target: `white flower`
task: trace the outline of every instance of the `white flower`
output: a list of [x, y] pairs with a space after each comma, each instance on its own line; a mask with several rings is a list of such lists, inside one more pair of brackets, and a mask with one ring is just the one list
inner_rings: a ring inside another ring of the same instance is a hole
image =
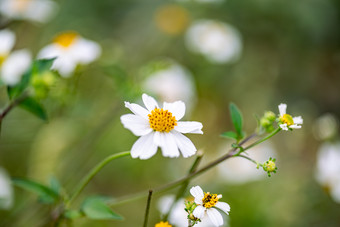
[[282, 130], [286, 130], [286, 131], [290, 129], [298, 129], [302, 127], [301, 124], [303, 124], [303, 120], [301, 116], [296, 117], [292, 117], [292, 116], [286, 113], [287, 105], [285, 104], [281, 104], [278, 106], [279, 110], [280, 118], [279, 116], [280, 123], [279, 125]]
[[[217, 166], [218, 173], [221, 178], [228, 183], [235, 184], [243, 184], [249, 182], [260, 180], [267, 177], [267, 173], [260, 169], [257, 169], [255, 164], [252, 163], [245, 159], [240, 157], [230, 159], [228, 162], [223, 162]], [[271, 157], [277, 157], [277, 153], [274, 148], [272, 144], [268, 141], [260, 144], [250, 149], [246, 152], [248, 156], [260, 163], [264, 163], [266, 161]], [[221, 146], [220, 150], [221, 154], [225, 154], [226, 151], [229, 150], [231, 143], [226, 143]]]
[[25, 49], [21, 50], [17, 50], [12, 52], [11, 51], [15, 43], [15, 34], [9, 30], [5, 29], [0, 31], [0, 74], [2, 82], [7, 85], [12, 86], [16, 85], [20, 81], [23, 74], [27, 71], [30, 66], [31, 62], [31, 55], [29, 51]]
[[169, 66], [163, 69], [158, 70], [150, 74], [144, 82], [143, 84], [143, 88], [153, 94], [157, 95], [163, 100], [173, 101], [178, 100], [183, 100], [184, 102], [192, 104], [196, 97], [196, 91], [195, 87], [194, 80], [190, 72], [180, 65], [171, 61]]
[[4, 169], [0, 167], [0, 209], [9, 209], [12, 207], [13, 203], [13, 189], [12, 187], [10, 178], [7, 173]]
[[58, 8], [56, 3], [50, 0], [0, 0], [0, 13], [6, 17], [13, 19], [25, 19], [33, 21], [42, 23], [46, 22], [54, 16], [57, 9]]
[[318, 182], [329, 190], [330, 194], [334, 201], [340, 204], [340, 146], [340, 142], [334, 143], [336, 144], [326, 143], [322, 144], [317, 154], [317, 160], [316, 171], [315, 175]]
[[186, 36], [186, 43], [189, 49], [190, 50], [196, 53], [199, 53], [206, 57], [208, 60], [214, 63], [221, 63], [234, 62], [239, 59], [242, 49], [242, 43], [241, 36], [235, 28], [230, 25], [226, 24], [222, 22], [210, 20], [199, 20], [192, 25], [188, 30]]
[[[185, 208], [185, 199], [182, 198], [177, 201], [172, 208], [172, 209], [168, 217], [168, 221], [172, 224], [177, 227], [187, 227], [188, 225], [188, 218], [187, 220], [188, 213], [184, 210]], [[175, 199], [175, 195], [166, 195], [161, 198], [158, 203], [158, 208], [163, 215], [167, 214]], [[208, 217], [203, 217], [200, 222], [199, 222], [194, 226], [197, 227], [213, 227], [215, 226], [210, 220]], [[226, 221], [225, 226], [228, 226], [228, 220], [224, 219], [225, 223]]]
[[313, 131], [316, 138], [320, 140], [325, 140], [330, 139], [336, 136], [339, 125], [339, 121], [335, 115], [331, 113], [326, 113], [316, 119], [314, 124], [313, 127]]
[[48, 45], [41, 50], [38, 55], [38, 58], [50, 58], [57, 57], [51, 68], [56, 70], [64, 77], [70, 77], [74, 71], [77, 65], [88, 64], [95, 60], [100, 56], [101, 52], [101, 47], [95, 42], [86, 39], [74, 32], [67, 32], [59, 35], [55, 38], [53, 43]]
[[134, 144], [131, 150], [131, 156], [134, 158], [147, 159], [153, 156], [157, 152], [157, 148], [160, 147], [162, 151], [163, 156], [168, 157], [179, 157], [181, 151], [184, 158], [194, 155], [196, 151], [196, 149], [192, 142], [181, 133], [191, 133], [204, 134], [201, 130], [203, 126], [200, 122], [190, 121], [184, 122], [178, 121], [185, 115], [185, 105], [182, 101], [178, 101], [171, 103], [163, 102], [163, 108], [160, 109], [155, 99], [143, 93], [142, 98], [146, 109], [137, 104], [125, 102], [125, 106], [131, 110], [134, 114], [128, 114], [121, 116], [121, 120], [125, 128], [129, 129], [137, 136], [141, 136]]
[[195, 186], [190, 189], [190, 191], [191, 195], [195, 197], [194, 202], [198, 205], [193, 212], [193, 214], [195, 217], [200, 219], [207, 215], [211, 221], [215, 226], [219, 226], [223, 225], [223, 218], [219, 211], [215, 208], [217, 208], [221, 210], [227, 214], [229, 214], [230, 210], [230, 205], [224, 202], [220, 202], [219, 199], [222, 198], [222, 195], [212, 194], [208, 192], [204, 193], [200, 186]]

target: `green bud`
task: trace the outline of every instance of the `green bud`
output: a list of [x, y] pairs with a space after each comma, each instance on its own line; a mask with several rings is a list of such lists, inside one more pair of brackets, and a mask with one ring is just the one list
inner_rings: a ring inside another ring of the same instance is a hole
[[265, 111], [264, 118], [265, 118], [272, 122], [274, 122], [276, 118], [275, 112], [274, 114], [272, 111], [267, 111], [266, 113]]

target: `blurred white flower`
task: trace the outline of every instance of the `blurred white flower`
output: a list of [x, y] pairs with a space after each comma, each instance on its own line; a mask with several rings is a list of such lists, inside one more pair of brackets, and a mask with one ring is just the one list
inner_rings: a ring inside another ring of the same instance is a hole
[[338, 119], [334, 115], [330, 113], [327, 113], [317, 118], [313, 126], [313, 131], [316, 138], [320, 140], [325, 140], [330, 139], [337, 135], [338, 130], [339, 128], [339, 124]]
[[[266, 172], [256, 168], [256, 165], [245, 159], [240, 157], [230, 159], [226, 162], [221, 163], [217, 168], [220, 177], [229, 183], [236, 184], [242, 184], [253, 181], [260, 180], [267, 177]], [[260, 144], [252, 148], [247, 151], [248, 156], [253, 159], [260, 163], [264, 163], [271, 157], [277, 157], [277, 153], [273, 147], [270, 142], [266, 141], [266, 142]], [[230, 148], [230, 144], [228, 143], [220, 147], [220, 153], [226, 153]]]
[[54, 1], [48, 0], [0, 0], [0, 13], [6, 17], [13, 19], [18, 19], [29, 20], [42, 23], [46, 22], [52, 18], [55, 14], [57, 10], [58, 6]]
[[[188, 213], [184, 210], [185, 208], [185, 199], [182, 198], [177, 201], [174, 205], [168, 217], [168, 219], [169, 223], [177, 227], [187, 227], [188, 225], [188, 218], [187, 220]], [[173, 203], [175, 199], [175, 195], [166, 195], [168, 196], [164, 196], [159, 200], [158, 204], [158, 208], [162, 215], [164, 215], [168, 213], [170, 208]], [[208, 217], [203, 217], [200, 222], [199, 222], [194, 226], [197, 227], [213, 227], [215, 226], [210, 220]], [[225, 219], [224, 218], [225, 226], [229, 226], [227, 224], [227, 220]]]
[[38, 58], [50, 58], [57, 57], [51, 68], [56, 70], [64, 77], [70, 77], [76, 68], [77, 65], [89, 64], [95, 60], [100, 56], [101, 52], [101, 48], [96, 42], [88, 40], [82, 37], [78, 34], [74, 32], [66, 32], [59, 35], [55, 38], [53, 43], [48, 45], [41, 50], [38, 55]]
[[210, 192], [204, 193], [200, 186], [195, 186], [190, 189], [190, 192], [193, 197], [194, 195], [194, 202], [198, 205], [193, 212], [193, 215], [197, 218], [201, 219], [205, 217], [207, 215], [212, 223], [216, 226], [220, 226], [223, 225], [223, 218], [219, 211], [216, 208], [224, 212], [228, 215], [230, 211], [230, 207], [228, 203], [218, 201], [222, 198], [222, 195], [212, 194]]
[[147, 109], [137, 104], [125, 102], [125, 106], [131, 110], [134, 114], [128, 114], [121, 116], [121, 121], [125, 127], [137, 136], [141, 136], [134, 144], [131, 150], [131, 156], [134, 158], [147, 159], [156, 154], [158, 146], [162, 149], [163, 156], [168, 157], [179, 157], [181, 151], [184, 158], [194, 155], [197, 150], [192, 142], [181, 133], [189, 133], [204, 134], [201, 130], [203, 126], [200, 122], [190, 121], [178, 121], [185, 115], [185, 104], [181, 101], [170, 103], [163, 102], [163, 108], [160, 109], [155, 99], [143, 93], [142, 99]]
[[330, 194], [334, 201], [340, 204], [340, 142], [334, 143], [336, 144], [326, 143], [322, 144], [319, 149], [317, 155], [316, 171], [315, 175], [318, 182], [329, 190]]
[[31, 55], [29, 51], [25, 49], [21, 50], [17, 50], [12, 52], [11, 51], [14, 46], [15, 42], [15, 34], [9, 30], [5, 29], [6, 30], [0, 30], [0, 74], [2, 82], [7, 85], [11, 86], [15, 85], [20, 81], [22, 76], [25, 72], [30, 67], [31, 61]]
[[196, 92], [194, 79], [188, 70], [184, 68], [180, 65], [176, 63], [170, 63], [170, 65], [163, 69], [158, 70], [149, 75], [144, 82], [142, 87], [147, 91], [161, 98], [161, 100], [167, 100], [171, 102], [178, 100], [182, 100], [189, 105], [193, 105], [196, 99]]
[[286, 113], [287, 105], [282, 103], [278, 106], [279, 110], [280, 118], [279, 117], [280, 123], [279, 125], [281, 129], [286, 131], [290, 129], [298, 129], [302, 127], [300, 124], [303, 124], [303, 120], [301, 116], [296, 117], [292, 117], [292, 116]]
[[12, 207], [13, 203], [13, 189], [12, 187], [10, 178], [7, 173], [4, 169], [0, 167], [0, 209], [9, 209]]
[[232, 26], [222, 22], [210, 20], [199, 20], [194, 23], [188, 30], [186, 36], [186, 43], [188, 48], [193, 52], [201, 54], [207, 58], [210, 61], [214, 63], [221, 63], [234, 62], [238, 60], [241, 54], [242, 48], [242, 42], [240, 33]]

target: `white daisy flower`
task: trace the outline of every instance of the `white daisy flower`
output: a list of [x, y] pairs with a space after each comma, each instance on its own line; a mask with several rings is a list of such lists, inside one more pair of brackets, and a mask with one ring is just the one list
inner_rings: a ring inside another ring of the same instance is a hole
[[286, 113], [287, 105], [285, 104], [281, 104], [278, 106], [279, 110], [279, 119], [280, 123], [279, 125], [282, 130], [286, 130], [286, 131], [290, 129], [298, 129], [302, 127], [301, 124], [303, 124], [303, 120], [301, 116], [296, 117], [292, 117], [292, 116]]
[[48, 0], [0, 0], [0, 13], [6, 17], [12, 19], [18, 19], [29, 20], [42, 23], [46, 22], [54, 16], [57, 10], [58, 6], [54, 1]]
[[194, 144], [186, 137], [181, 133], [190, 133], [203, 134], [202, 129], [203, 125], [199, 122], [191, 121], [178, 121], [185, 115], [185, 105], [182, 101], [178, 101], [171, 103], [163, 102], [163, 108], [160, 108], [154, 98], [143, 93], [142, 98], [146, 109], [137, 104], [125, 102], [125, 107], [129, 108], [134, 114], [128, 114], [121, 116], [121, 120], [124, 127], [128, 129], [137, 136], [142, 136], [133, 144], [131, 151], [131, 156], [134, 158], [147, 159], [153, 156], [157, 152], [157, 148], [160, 147], [162, 151], [163, 156], [168, 157], [180, 157], [180, 150], [184, 158], [194, 155], [196, 151]]
[[316, 180], [328, 190], [332, 198], [335, 202], [340, 203], [340, 164], [339, 166], [340, 160], [340, 142], [334, 143], [336, 144], [326, 143], [322, 144], [317, 154], [316, 173], [315, 172]]
[[30, 66], [31, 62], [31, 55], [29, 51], [25, 49], [21, 50], [17, 50], [12, 52], [11, 51], [14, 46], [16, 37], [14, 33], [9, 30], [5, 29], [0, 31], [0, 74], [1, 80], [5, 85], [13, 86], [20, 82], [22, 75], [27, 71]]
[[223, 218], [219, 211], [215, 208], [215, 207], [221, 210], [227, 214], [228, 215], [230, 211], [230, 207], [228, 203], [218, 201], [222, 198], [222, 195], [212, 194], [210, 192], [204, 193], [200, 186], [195, 186], [190, 189], [190, 192], [193, 197], [194, 195], [194, 202], [198, 205], [193, 212], [193, 215], [197, 218], [202, 219], [206, 215], [208, 216], [211, 221], [215, 226], [219, 226], [223, 225]]
[[242, 42], [240, 33], [232, 26], [222, 22], [210, 20], [199, 20], [192, 25], [188, 30], [186, 36], [186, 43], [188, 48], [193, 52], [201, 54], [207, 58], [210, 61], [214, 63], [221, 63], [234, 62], [238, 60], [241, 54], [242, 50]]
[[88, 40], [82, 37], [78, 34], [74, 32], [66, 32], [59, 35], [55, 38], [53, 43], [48, 45], [41, 50], [38, 55], [38, 58], [50, 58], [57, 57], [51, 68], [56, 70], [64, 77], [70, 77], [76, 68], [77, 65], [89, 64], [95, 60], [100, 56], [101, 52], [101, 48], [96, 42]]

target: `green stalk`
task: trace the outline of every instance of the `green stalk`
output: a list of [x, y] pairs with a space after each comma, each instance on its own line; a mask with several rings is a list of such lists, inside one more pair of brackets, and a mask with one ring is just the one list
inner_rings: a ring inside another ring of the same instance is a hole
[[86, 186], [97, 173], [106, 165], [110, 162], [118, 158], [130, 155], [130, 151], [124, 151], [126, 152], [122, 152], [115, 154], [111, 155], [107, 157], [93, 168], [82, 180], [78, 185], [76, 188], [75, 192], [72, 194], [71, 198], [67, 201], [66, 206], [67, 207], [71, 206], [70, 205], [80, 193]]
[[143, 227], [147, 227], [148, 220], [150, 207], [151, 203], [151, 199], [153, 191], [151, 190], [149, 190], [148, 198], [147, 203], [145, 214]]

